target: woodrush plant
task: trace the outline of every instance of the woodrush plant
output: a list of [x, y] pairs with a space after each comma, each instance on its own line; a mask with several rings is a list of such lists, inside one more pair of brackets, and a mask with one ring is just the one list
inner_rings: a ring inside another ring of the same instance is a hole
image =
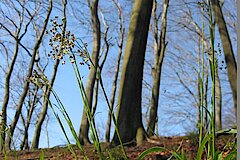
[[[108, 100], [106, 92], [104, 88], [102, 78], [100, 73], [97, 68], [99, 66], [94, 65], [90, 57], [89, 53], [87, 49], [87, 44], [82, 42], [80, 39], [76, 39], [75, 35], [68, 31], [65, 33], [63, 28], [63, 23], [58, 24], [58, 15], [53, 19], [51, 20], [52, 24], [52, 28], [45, 33], [50, 35], [51, 37], [49, 41], [49, 45], [53, 48], [48, 55], [48, 57], [52, 57], [54, 60], [61, 61], [62, 65], [66, 64], [66, 59], [68, 59], [72, 66], [77, 81], [81, 96], [83, 100], [84, 104], [84, 110], [87, 116], [88, 121], [90, 126], [90, 135], [92, 139], [94, 146], [96, 149], [100, 159], [104, 159], [103, 153], [98, 136], [97, 131], [95, 127], [94, 120], [92, 113], [90, 109], [83, 82], [81, 74], [79, 69], [79, 65], [86, 65], [89, 67], [95, 67], [97, 76], [100, 80], [100, 85], [102, 89], [108, 106], [110, 110], [116, 132], [119, 138], [119, 139], [124, 157], [124, 159], [128, 159], [120, 137], [117, 127], [116, 123], [117, 123], [114, 113], [110, 106], [109, 100]], [[35, 70], [33, 76], [28, 79], [32, 82], [37, 85], [41, 88], [45, 85], [49, 88], [58, 105], [53, 105], [51, 100], [47, 99], [48, 102], [60, 126], [69, 145], [68, 144], [69, 149], [77, 160], [77, 156], [75, 150], [74, 150], [66, 133], [64, 126], [61, 121], [59, 116], [55, 110], [54, 106], [61, 112], [75, 140], [77, 145], [80, 150], [82, 155], [83, 155], [84, 159], [87, 159], [86, 154], [85, 156], [84, 150], [79, 140], [70, 118], [63, 104], [57, 94], [49, 84], [47, 77], [42, 73], [38, 74]], [[78, 58], [81, 58], [81, 60], [78, 64]], [[66, 19], [62, 19], [63, 22]]]
[[[2, 147], [1, 152], [4, 156], [4, 160], [8, 160], [9, 159], [8, 156], [10, 150], [6, 150], [5, 145], [5, 139], [4, 141], [1, 135], [3, 134], [0, 134], [0, 142]], [[11, 127], [11, 126], [7, 126], [7, 125], [3, 128], [5, 128], [5, 130], [1, 130], [2, 133], [3, 131], [5, 135], [6, 134], [11, 138], [12, 138], [10, 134], [10, 132], [9, 127]], [[15, 146], [15, 143], [13, 142], [12, 141], [13, 145], [13, 150], [14, 158], [17, 159], [18, 159], [17, 150]]]
[[[76, 40], [75, 35], [70, 32], [71, 31], [62, 32], [62, 23], [58, 24], [57, 19], [59, 17], [55, 17], [55, 20], [52, 20], [52, 22], [53, 28], [47, 33], [51, 33], [51, 37], [49, 45], [52, 46], [52, 50], [50, 52], [49, 57], [54, 57], [52, 58], [62, 62], [63, 66], [66, 62], [65, 57], [67, 56], [69, 60], [72, 65], [78, 84], [80, 91], [84, 104], [84, 110], [86, 113], [90, 127], [90, 135], [93, 141], [95, 147], [98, 152], [100, 160], [101, 159], [103, 159], [102, 151], [97, 133], [94, 123], [93, 116], [90, 109], [86, 94], [77, 62], [76, 55], [82, 58], [82, 61], [78, 64], [82, 65], [87, 64], [88, 58], [89, 58], [85, 51], [82, 47]], [[81, 151], [84, 156], [84, 152], [76, 133], [73, 127], [71, 120], [66, 111], [64, 106], [54, 90], [52, 88], [51, 91], [53, 93], [54, 97], [57, 101], [59, 109], [62, 113], [69, 126], [72, 133], [76, 141], [77, 145]], [[61, 128], [63, 128], [63, 126], [59, 121]], [[58, 119], [60, 118], [55, 117]]]

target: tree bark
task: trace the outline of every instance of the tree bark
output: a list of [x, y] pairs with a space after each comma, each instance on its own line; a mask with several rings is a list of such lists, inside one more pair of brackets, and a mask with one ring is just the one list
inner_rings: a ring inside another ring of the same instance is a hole
[[216, 112], [215, 121], [216, 127], [216, 131], [218, 131], [222, 129], [222, 98], [221, 85], [218, 72], [218, 68], [216, 68], [215, 71], [216, 72], [215, 75], [215, 83], [216, 91], [215, 89], [216, 93]]
[[[153, 0], [135, 0], [131, 17], [129, 30], [123, 62], [121, 79], [120, 82], [118, 101], [117, 125], [121, 139], [123, 143], [130, 142], [136, 140], [138, 144], [141, 144], [144, 138], [145, 133], [142, 122], [141, 103], [142, 89], [143, 67], [148, 34], [150, 20], [153, 2]], [[117, 135], [115, 131], [112, 143], [119, 144], [119, 140]]]
[[13, 58], [10, 65], [7, 73], [6, 74], [4, 87], [5, 87], [4, 99], [3, 100], [1, 112], [1, 119], [0, 126], [1, 126], [0, 133], [1, 131], [0, 140], [0, 151], [3, 151], [4, 149], [6, 135], [7, 117], [7, 106], [9, 101], [10, 87], [10, 79], [13, 72], [13, 69], [18, 55], [19, 45], [18, 38], [16, 41], [14, 53]]
[[[94, 86], [96, 78], [96, 70], [97, 68], [100, 49], [101, 35], [100, 23], [98, 15], [98, 1], [100, 0], [93, 0], [91, 5], [90, 0], [88, 0], [88, 4], [90, 8], [92, 25], [93, 33], [93, 46], [91, 59], [93, 63], [94, 64], [91, 64], [90, 72], [88, 78], [86, 89], [87, 102], [90, 110], [92, 109], [93, 94], [94, 90]], [[88, 106], [84, 106], [82, 114], [82, 119], [80, 127], [79, 135], [79, 139], [82, 145], [83, 144], [89, 144], [90, 142], [88, 134], [89, 132], [89, 124], [85, 108]]]
[[232, 92], [233, 99], [234, 105], [235, 115], [237, 118], [237, 66], [235, 58], [233, 51], [231, 42], [229, 34], [227, 28], [226, 23], [223, 16], [222, 10], [219, 4], [219, 0], [211, 0], [212, 5], [214, 14], [214, 17], [218, 26], [219, 31], [222, 43], [224, 53], [225, 57], [226, 65], [227, 65], [228, 77], [230, 84]]
[[150, 137], [151, 136], [154, 134], [155, 130], [155, 123], [156, 125], [158, 106], [159, 98], [161, 73], [164, 56], [165, 52], [166, 44], [165, 39], [166, 35], [167, 19], [167, 13], [169, 0], [165, 0], [164, 3], [162, 17], [162, 26], [160, 36], [158, 36], [158, 21], [156, 13], [157, 6], [157, 2], [158, 1], [154, 0], [153, 7], [154, 26], [154, 59], [153, 78], [153, 84], [151, 102], [151, 106], [150, 110], [149, 121], [147, 129], [147, 133]]

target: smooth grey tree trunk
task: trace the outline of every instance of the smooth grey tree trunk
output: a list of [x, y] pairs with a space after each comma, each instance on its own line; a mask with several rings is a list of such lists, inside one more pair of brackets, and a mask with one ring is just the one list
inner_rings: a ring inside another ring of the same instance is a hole
[[[153, 0], [136, 0], [134, 3], [133, 9], [130, 22], [128, 35], [124, 57], [123, 61], [118, 99], [117, 126], [121, 139], [123, 143], [130, 142], [135, 140], [138, 145], [142, 143], [144, 139], [145, 133], [142, 122], [141, 102], [142, 90], [142, 86], [143, 70], [145, 53], [147, 41], [149, 26], [153, 4]], [[112, 142], [114, 145], [119, 144], [119, 140], [115, 130], [114, 136]]]
[[1, 134], [0, 141], [0, 151], [3, 151], [4, 149], [6, 135], [7, 117], [7, 108], [9, 100], [10, 90], [10, 79], [13, 72], [13, 68], [15, 64], [18, 55], [19, 43], [17, 39], [16, 41], [15, 48], [13, 58], [10, 65], [8, 70], [6, 74], [4, 87], [5, 87], [4, 99], [3, 100], [1, 112], [1, 120], [0, 124], [1, 128], [0, 130]]
[[222, 43], [224, 53], [225, 57], [226, 65], [227, 65], [228, 77], [230, 84], [232, 92], [233, 99], [234, 105], [235, 115], [237, 118], [237, 66], [230, 38], [226, 24], [226, 23], [223, 16], [222, 10], [219, 4], [219, 0], [211, 0], [215, 20], [218, 26], [218, 28], [220, 35]]

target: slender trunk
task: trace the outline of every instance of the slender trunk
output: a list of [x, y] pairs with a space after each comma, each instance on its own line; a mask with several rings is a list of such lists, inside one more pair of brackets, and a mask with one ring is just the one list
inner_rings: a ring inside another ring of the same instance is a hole
[[230, 38], [227, 28], [226, 23], [223, 16], [222, 10], [219, 4], [219, 0], [211, 0], [212, 5], [215, 19], [218, 26], [219, 31], [222, 43], [224, 53], [225, 57], [226, 65], [227, 65], [228, 77], [230, 84], [232, 92], [233, 99], [234, 105], [235, 115], [237, 119], [237, 66]]
[[27, 119], [26, 117], [26, 121], [25, 123], [24, 118], [21, 113], [23, 124], [24, 122], [24, 132], [22, 142], [20, 146], [21, 151], [22, 150], [25, 149], [29, 149], [28, 140], [28, 131], [30, 124], [33, 112], [36, 104], [37, 104], [38, 98], [37, 99], [38, 93], [38, 89], [40, 88], [36, 87], [35, 90], [33, 100], [29, 102], [29, 106], [30, 106], [28, 110]]
[[118, 15], [120, 26], [120, 39], [118, 45], [118, 53], [117, 62], [115, 70], [115, 74], [112, 86], [111, 98], [110, 101], [110, 108], [108, 112], [108, 116], [106, 130], [106, 141], [109, 142], [110, 142], [110, 136], [111, 122], [111, 114], [112, 114], [115, 100], [116, 92], [117, 88], [118, 74], [119, 76], [120, 63], [122, 55], [123, 43], [124, 39], [125, 29], [123, 25], [122, 15], [122, 11], [120, 6], [114, 1], [116, 6], [117, 6], [118, 10]]
[[[34, 133], [33, 140], [32, 139], [31, 149], [35, 149], [39, 147], [39, 143], [42, 127], [44, 121], [47, 114], [48, 108], [48, 101], [50, 97], [51, 93], [51, 87], [53, 87], [57, 74], [58, 68], [60, 61], [59, 59], [56, 59], [53, 70], [52, 77], [49, 83], [49, 86], [46, 86], [45, 89], [43, 101], [42, 110], [38, 118], [36, 126]], [[63, 14], [63, 20], [64, 18], [62, 29], [62, 42], [64, 42], [65, 35], [66, 31], [67, 20], [66, 19], [66, 10], [67, 0], [62, 0]]]
[[221, 86], [218, 72], [218, 68], [216, 68], [215, 78], [216, 92], [216, 114], [215, 121], [216, 127], [216, 131], [218, 131], [222, 129], [222, 99]]
[[25, 122], [23, 114], [20, 114], [24, 127], [24, 129], [23, 138], [20, 146], [20, 150], [27, 149], [28, 149], [28, 130], [27, 123]]
[[[201, 57], [201, 48], [200, 44], [201, 45], [200, 39], [199, 37], [198, 46], [198, 75], [197, 73], [198, 77], [197, 82], [198, 100], [197, 104], [198, 112], [198, 124], [197, 126], [199, 130], [199, 134], [201, 130], [200, 126], [201, 128], [202, 126], [200, 125], [204, 125], [203, 122], [203, 105], [202, 107], [203, 103], [202, 103], [203, 101], [203, 96], [204, 92], [203, 85], [204, 78], [204, 74], [203, 73], [201, 78], [200, 74], [201, 76], [201, 66], [202, 68], [202, 72], [204, 72], [204, 63], [203, 65], [204, 61], [204, 57]], [[202, 51], [204, 50], [204, 46], [203, 45]], [[202, 59], [202, 63], [201, 65], [201, 61]], [[202, 56], [204, 56], [203, 54]]]
[[42, 106], [42, 110], [40, 114], [39, 115], [36, 125], [32, 142], [31, 147], [31, 149], [35, 149], [39, 147], [40, 133], [41, 135], [42, 126], [46, 116], [48, 109], [48, 100], [50, 97], [51, 92], [51, 88], [49, 87], [52, 87], [54, 83], [56, 77], [59, 64], [59, 60], [57, 59], [55, 64], [54, 67], [53, 74], [48, 87], [47, 85], [45, 88], [43, 102]]
[[203, 110], [204, 112], [203, 113], [204, 123], [203, 134], [207, 133], [208, 127], [208, 116], [207, 109], [206, 109], [208, 105], [207, 97], [208, 85], [208, 77], [209, 73], [208, 71], [208, 67], [206, 67], [205, 75], [206, 79], [204, 87], [204, 94], [203, 99], [204, 97], [203, 102], [203, 104], [205, 108]]
[[[101, 11], [101, 13], [103, 22], [105, 28], [104, 37], [103, 37], [105, 45], [106, 45], [106, 49], [101, 54], [101, 56], [100, 54], [98, 60], [99, 62], [101, 58], [103, 55], [102, 61], [99, 65], [98, 63], [97, 69], [98, 75], [96, 78], [95, 84], [94, 99], [93, 106], [91, 111], [94, 118], [95, 111], [96, 112], [98, 101], [98, 92], [100, 79], [102, 74], [102, 70], [104, 65], [106, 61], [109, 50], [110, 44], [109, 46], [108, 39], [108, 32], [109, 28], [104, 18], [104, 16]], [[102, 49], [103, 51], [103, 48]]]
[[120, 63], [122, 55], [122, 47], [121, 48], [120, 46], [122, 46], [123, 39], [124, 38], [120, 38], [122, 39], [120, 43], [119, 50], [117, 61], [115, 72], [114, 80], [112, 86], [112, 90], [110, 102], [110, 108], [108, 112], [107, 126], [106, 129], [106, 141], [109, 142], [110, 140], [110, 132], [111, 124], [112, 120], [111, 122], [111, 117], [113, 110], [116, 93], [117, 87], [117, 82], [119, 73]]
[[[9, 134], [6, 140], [6, 145], [5, 143], [6, 149], [10, 149], [13, 135], [18, 121], [26, 95], [29, 88], [29, 83], [27, 80], [24, 84], [23, 89], [23, 91], [19, 99], [19, 100], [15, 114], [13, 120], [9, 129]], [[28, 70], [27, 75], [27, 77], [31, 77], [34, 65], [36, 55], [39, 48], [39, 46], [42, 41], [43, 36], [45, 32], [50, 15], [50, 14], [52, 10], [52, 0], [49, 1], [49, 6], [47, 16], [44, 22], [43, 28], [41, 32], [40, 36], [37, 40], [34, 47], [32, 56], [30, 61]]]
[[[100, 23], [98, 15], [98, 0], [93, 0], [92, 4], [91, 6], [90, 1], [88, 1], [91, 13], [91, 17], [93, 32], [93, 46], [91, 59], [93, 63], [91, 66], [85, 91], [86, 91], [87, 102], [90, 110], [92, 109], [93, 94], [95, 81], [96, 79], [96, 68], [98, 64], [98, 60], [100, 48], [100, 41], [101, 36]], [[88, 137], [89, 129], [89, 124], [85, 108], [88, 106], [84, 106], [82, 114], [82, 119], [80, 127], [79, 135], [79, 139], [81, 143], [82, 144], [86, 144], [90, 143], [89, 136]]]
[[158, 37], [158, 22], [156, 14], [157, 5], [157, 1], [155, 0], [153, 4], [153, 14], [155, 26], [154, 36], [155, 42], [155, 47], [154, 52], [155, 56], [153, 74], [153, 85], [151, 101], [151, 107], [150, 112], [149, 121], [148, 125], [147, 130], [148, 135], [151, 136], [154, 134], [155, 130], [155, 123], [156, 125], [158, 106], [159, 98], [161, 73], [162, 67], [165, 51], [166, 46], [165, 39], [166, 35], [167, 19], [167, 13], [169, 0], [165, 0], [164, 3], [162, 17], [162, 26], [161, 30], [160, 37]]
[[[117, 126], [121, 139], [123, 143], [130, 142], [136, 140], [138, 145], [142, 143], [145, 137], [145, 133], [142, 122], [141, 103], [142, 89], [143, 67], [148, 34], [150, 20], [153, 2], [153, 0], [139, 0], [134, 2], [134, 5], [131, 17], [129, 31], [128, 36], [123, 63], [120, 84], [118, 101]], [[116, 131], [115, 131], [112, 143], [119, 144], [119, 140]]]
[[19, 40], [16, 40], [15, 48], [13, 58], [6, 74], [5, 81], [5, 90], [4, 97], [2, 105], [1, 114], [1, 120], [0, 125], [1, 129], [0, 130], [1, 134], [0, 141], [0, 151], [3, 151], [5, 143], [6, 134], [7, 118], [7, 108], [9, 100], [10, 88], [10, 79], [13, 72], [13, 69], [18, 55], [19, 45]]

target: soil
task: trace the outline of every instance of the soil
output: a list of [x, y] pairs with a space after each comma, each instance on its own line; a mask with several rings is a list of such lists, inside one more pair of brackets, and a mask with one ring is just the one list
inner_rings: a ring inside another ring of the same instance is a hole
[[[168, 149], [168, 151], [158, 152], [154, 152], [144, 158], [150, 160], [163, 160], [168, 159], [171, 155], [170, 151], [178, 151], [180, 154], [184, 149], [184, 152], [190, 160], [195, 158], [197, 153], [198, 145], [198, 135], [190, 135], [192, 136], [174, 137], [153, 137], [149, 139], [139, 146], [133, 146], [125, 147], [126, 152], [129, 160], [135, 159], [144, 151], [150, 148], [155, 147], [163, 147]], [[20, 160], [37, 160], [41, 159], [48, 160], [70, 160], [74, 159], [74, 157], [69, 150], [67, 146], [61, 146], [63, 147], [57, 146], [59, 147], [48, 148], [33, 150], [13, 151], [9, 152], [4, 155], [0, 153], [0, 159], [4, 159], [4, 157], [9, 160], [15, 159]], [[233, 143], [235, 143], [235, 138], [231, 136], [221, 136], [216, 139], [216, 147], [218, 151], [223, 151], [223, 158], [232, 150]], [[107, 158], [105, 159], [110, 159], [109, 156], [110, 155], [115, 159], [123, 159], [122, 153], [120, 147], [116, 147], [109, 149], [109, 143], [101, 143], [102, 149], [104, 154]], [[85, 145], [83, 148], [88, 159], [91, 160], [98, 159], [98, 155], [93, 145]], [[80, 153], [80, 151], [77, 146], [73, 146], [76, 152], [79, 160], [84, 158]]]

